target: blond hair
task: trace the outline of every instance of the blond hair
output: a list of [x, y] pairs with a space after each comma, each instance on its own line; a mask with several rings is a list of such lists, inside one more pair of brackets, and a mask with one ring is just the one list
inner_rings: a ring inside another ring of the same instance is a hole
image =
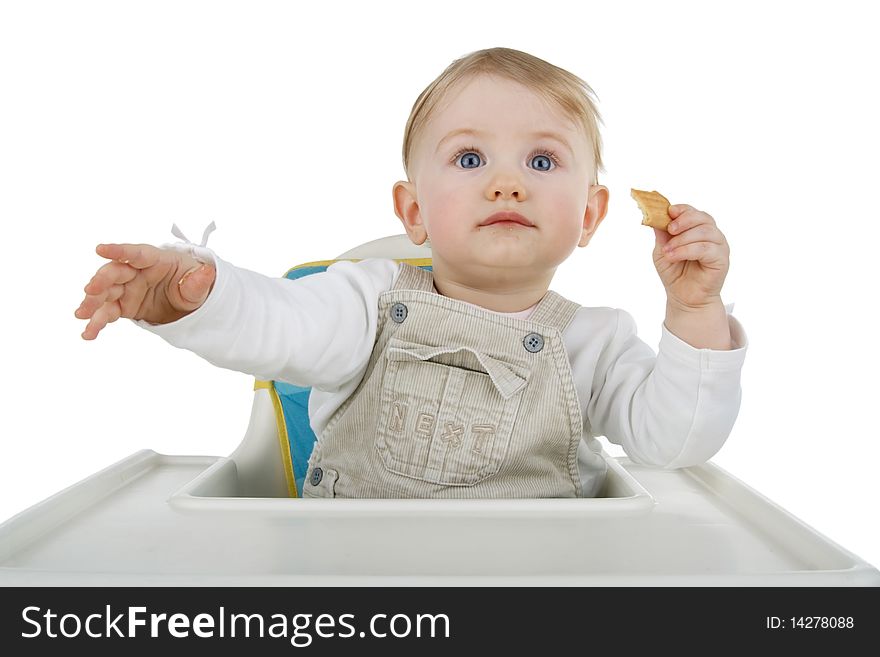
[[592, 146], [596, 172], [605, 171], [601, 158], [602, 142], [598, 126], [602, 121], [594, 101], [596, 94], [588, 84], [580, 78], [565, 70], [527, 53], [507, 48], [497, 47], [473, 52], [452, 62], [440, 75], [423, 90], [415, 102], [405, 128], [402, 153], [405, 172], [411, 181], [409, 166], [415, 141], [450, 89], [460, 81], [468, 80], [480, 74], [494, 75], [517, 82], [538, 93], [547, 101], [555, 104], [573, 121], [582, 127]]

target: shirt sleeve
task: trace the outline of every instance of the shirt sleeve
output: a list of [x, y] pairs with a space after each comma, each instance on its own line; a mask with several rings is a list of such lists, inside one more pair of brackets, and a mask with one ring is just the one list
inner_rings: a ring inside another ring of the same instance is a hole
[[160, 336], [174, 346], [191, 351], [217, 366], [246, 373], [261, 379], [281, 381], [301, 386], [332, 390], [361, 375], [368, 362], [376, 336], [379, 295], [393, 285], [399, 266], [394, 260], [368, 259], [356, 263], [344, 261], [332, 264], [326, 271], [296, 279], [274, 278], [231, 265], [205, 247], [201, 259], [215, 263], [217, 273], [214, 285], [204, 304], [195, 311], [176, 321], [159, 326], [136, 320], [137, 325]]
[[730, 350], [697, 349], [676, 337], [664, 325], [657, 355], [637, 336], [635, 322], [630, 314], [617, 309], [617, 323], [610, 342], [601, 351], [594, 375], [587, 415], [594, 435], [604, 435], [613, 443], [620, 444], [634, 462], [668, 468], [684, 467], [705, 462], [719, 450], [729, 435], [739, 411], [741, 399], [740, 375], [748, 342], [741, 325], [733, 316], [728, 314], [734, 348]]

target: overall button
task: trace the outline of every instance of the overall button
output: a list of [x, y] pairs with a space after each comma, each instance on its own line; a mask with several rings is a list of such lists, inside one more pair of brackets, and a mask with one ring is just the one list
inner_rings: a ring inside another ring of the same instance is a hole
[[542, 350], [544, 346], [544, 340], [542, 336], [536, 333], [531, 333], [524, 337], [523, 343], [526, 350], [532, 353], [536, 353]]
[[391, 319], [396, 323], [402, 323], [406, 319], [408, 312], [407, 306], [402, 303], [395, 303], [391, 306], [390, 313]]
[[320, 483], [323, 477], [323, 471], [320, 467], [316, 467], [313, 471], [310, 480], [311, 485], [316, 486]]

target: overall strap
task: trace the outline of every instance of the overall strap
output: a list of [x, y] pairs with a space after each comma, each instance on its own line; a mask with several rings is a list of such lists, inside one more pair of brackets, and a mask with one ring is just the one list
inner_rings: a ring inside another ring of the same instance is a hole
[[420, 267], [413, 266], [407, 263], [400, 263], [400, 269], [396, 280], [392, 288], [394, 290], [418, 290], [430, 292], [434, 292], [433, 277], [432, 273]]
[[562, 333], [572, 321], [580, 306], [553, 291], [548, 291], [527, 320], [556, 328]]

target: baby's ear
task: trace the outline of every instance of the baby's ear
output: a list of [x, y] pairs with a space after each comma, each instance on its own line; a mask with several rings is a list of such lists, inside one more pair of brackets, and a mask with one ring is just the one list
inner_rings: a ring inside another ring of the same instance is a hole
[[589, 190], [587, 206], [585, 212], [581, 238], [578, 244], [579, 247], [585, 247], [595, 233], [599, 225], [606, 215], [608, 207], [609, 193], [607, 188], [601, 185], [592, 185]]
[[401, 221], [407, 234], [412, 242], [417, 245], [423, 244], [427, 238], [427, 233], [420, 213], [414, 184], [407, 181], [398, 181], [393, 188], [393, 197], [395, 212]]

